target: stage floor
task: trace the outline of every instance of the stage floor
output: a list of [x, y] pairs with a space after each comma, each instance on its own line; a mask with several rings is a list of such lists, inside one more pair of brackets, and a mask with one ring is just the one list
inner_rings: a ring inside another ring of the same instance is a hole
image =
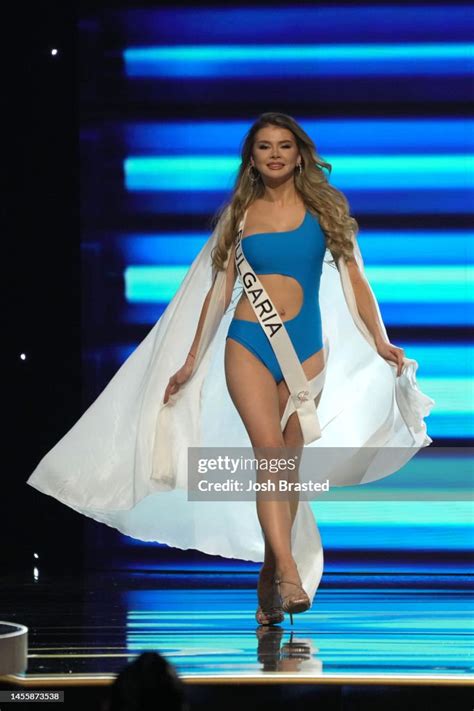
[[121, 668], [144, 650], [158, 651], [174, 664], [181, 677], [191, 682], [251, 682], [280, 681], [303, 683], [463, 684], [473, 683], [473, 600], [468, 576], [325, 575], [310, 611], [294, 616], [293, 630], [287, 615], [283, 624], [265, 629], [255, 622], [256, 576], [226, 573], [89, 571], [83, 575], [57, 574], [29, 580], [19, 574], [1, 577], [1, 620], [25, 624], [28, 628], [28, 667], [26, 673], [0, 679], [36, 686], [43, 682], [51, 686], [55, 679], [107, 683]]

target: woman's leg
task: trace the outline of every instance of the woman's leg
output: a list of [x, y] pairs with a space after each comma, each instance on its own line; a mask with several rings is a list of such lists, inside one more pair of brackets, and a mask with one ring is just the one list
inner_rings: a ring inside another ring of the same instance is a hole
[[[297, 462], [300, 462], [304, 446], [304, 440], [299, 421], [298, 415], [295, 411], [289, 418], [285, 427], [283, 434], [285, 444], [291, 457], [298, 456]], [[312, 379], [324, 369], [324, 351], [320, 350], [302, 363], [303, 369], [308, 379]], [[278, 384], [280, 414], [283, 415], [289, 396], [289, 391], [285, 380], [281, 380]], [[290, 492], [290, 505], [292, 524], [296, 516], [299, 503], [299, 492]], [[290, 472], [292, 481], [298, 482], [298, 474], [299, 466], [294, 471]], [[315, 399], [316, 408], [318, 405], [322, 394], [322, 390]]]
[[[304, 447], [304, 440], [297, 413], [295, 412], [289, 417], [283, 433], [288, 458], [298, 456], [297, 462], [300, 462]], [[320, 350], [302, 363], [303, 369], [308, 379], [312, 379], [324, 369], [324, 351]], [[277, 577], [301, 585], [301, 580], [293, 557], [288, 563], [276, 564], [275, 569]], [[285, 409], [289, 395], [289, 391], [286, 383], [283, 379], [278, 385], [280, 417]], [[299, 504], [299, 491], [289, 491], [289, 503], [292, 528]], [[283, 596], [296, 594], [299, 590], [293, 585], [281, 586]], [[299, 482], [299, 465], [293, 471], [289, 472], [289, 482]], [[322, 394], [322, 390], [314, 400], [317, 408]]]
[[[225, 371], [228, 390], [247, 430], [252, 446], [258, 451], [266, 447], [293, 448], [298, 452], [302, 451], [303, 439], [296, 412], [289, 418], [283, 435], [280, 423], [289, 393], [284, 379], [277, 385], [273, 376], [265, 365], [255, 355], [239, 342], [228, 337], [226, 344], [225, 357]], [[273, 500], [257, 496], [257, 513], [262, 527], [265, 544], [265, 558], [260, 577], [269, 582], [275, 574], [283, 579], [302, 584], [291, 551], [291, 531], [300, 498], [296, 491], [289, 500]], [[324, 366], [324, 351], [319, 351], [302, 363], [307, 378], [313, 378]], [[281, 585], [282, 593], [285, 597], [295, 593], [296, 587]]]
[[[265, 448], [283, 448], [285, 444], [280, 425], [281, 417], [277, 384], [272, 374], [260, 359], [240, 343], [228, 337], [225, 352], [225, 370], [227, 386], [232, 400], [241, 417], [257, 459], [265, 458]], [[276, 563], [287, 564], [292, 560], [291, 549], [291, 515], [287, 499], [271, 500], [257, 494], [257, 512], [264, 536], [266, 551], [264, 569], [274, 571]], [[265, 478], [272, 478], [271, 473], [265, 471]], [[273, 478], [278, 482], [278, 474]]]

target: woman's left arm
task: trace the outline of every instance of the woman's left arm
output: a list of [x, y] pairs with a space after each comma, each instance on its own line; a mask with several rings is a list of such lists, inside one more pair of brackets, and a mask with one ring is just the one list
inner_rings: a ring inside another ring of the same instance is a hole
[[401, 375], [403, 364], [404, 350], [390, 343], [385, 337], [371, 291], [368, 286], [365, 276], [361, 274], [359, 267], [356, 261], [351, 261], [346, 262], [347, 268], [353, 289], [358, 311], [360, 315], [373, 337], [377, 351], [381, 356], [397, 364], [397, 376]]

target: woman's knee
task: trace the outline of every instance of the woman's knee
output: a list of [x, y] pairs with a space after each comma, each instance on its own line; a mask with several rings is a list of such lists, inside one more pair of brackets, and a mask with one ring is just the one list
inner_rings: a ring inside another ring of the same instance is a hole
[[289, 418], [287, 423], [283, 434], [285, 443], [285, 446], [294, 448], [298, 447], [302, 447], [304, 444], [304, 439], [299, 421], [298, 415], [295, 411]]
[[264, 454], [267, 449], [270, 456], [274, 456], [274, 452], [271, 450], [284, 450], [285, 446], [285, 441], [282, 432], [278, 433], [274, 431], [266, 433], [260, 433], [256, 436], [251, 438], [251, 443], [254, 448], [262, 449], [262, 454]]

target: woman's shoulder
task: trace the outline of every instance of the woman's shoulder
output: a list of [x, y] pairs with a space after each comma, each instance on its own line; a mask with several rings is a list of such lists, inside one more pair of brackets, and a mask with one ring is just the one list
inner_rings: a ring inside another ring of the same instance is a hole
[[245, 223], [244, 238], [246, 234], [251, 234], [255, 232], [276, 231], [282, 230], [282, 225], [291, 224], [295, 222], [294, 214], [302, 209], [307, 209], [306, 203], [302, 200], [290, 210], [283, 210], [279, 216], [267, 201], [257, 198], [248, 206]]

